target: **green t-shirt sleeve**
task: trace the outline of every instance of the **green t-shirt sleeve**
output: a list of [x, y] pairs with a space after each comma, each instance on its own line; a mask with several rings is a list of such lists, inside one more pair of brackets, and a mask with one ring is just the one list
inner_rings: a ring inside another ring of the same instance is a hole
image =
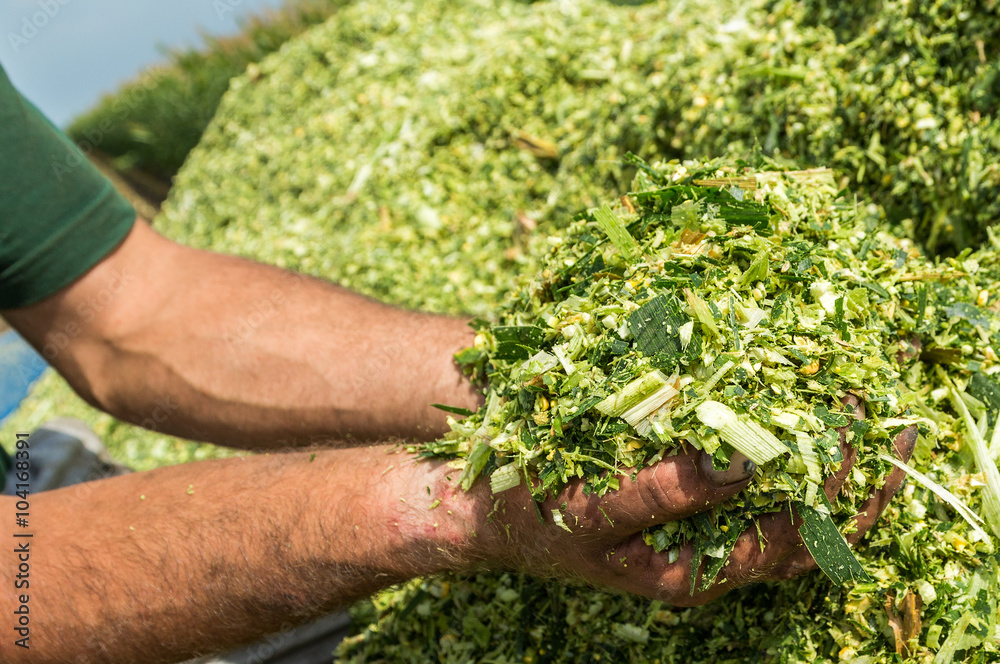
[[121, 243], [132, 227], [136, 216], [134, 209], [94, 167], [72, 141], [56, 128], [32, 105], [13, 88], [5, 72], [0, 66], [0, 310], [27, 306], [48, 297], [82, 276]]

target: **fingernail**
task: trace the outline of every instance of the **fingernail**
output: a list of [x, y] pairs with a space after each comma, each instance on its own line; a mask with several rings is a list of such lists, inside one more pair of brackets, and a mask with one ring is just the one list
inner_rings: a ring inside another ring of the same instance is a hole
[[711, 455], [703, 453], [699, 462], [702, 475], [711, 483], [719, 487], [745, 481], [753, 476], [757, 467], [755, 463], [737, 450], [731, 457], [729, 468], [725, 470], [716, 470], [713, 466]]

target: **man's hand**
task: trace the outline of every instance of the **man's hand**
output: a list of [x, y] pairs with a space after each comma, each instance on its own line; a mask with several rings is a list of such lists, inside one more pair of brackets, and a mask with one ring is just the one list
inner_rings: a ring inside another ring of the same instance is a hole
[[[558, 497], [543, 504], [544, 525], [539, 523], [528, 492], [523, 486], [491, 497], [485, 482], [472, 493], [482, 503], [496, 504], [487, 522], [479, 525], [475, 542], [488, 565], [517, 569], [539, 575], [573, 578], [662, 600], [679, 607], [703, 604], [729, 591], [753, 581], [785, 579], [816, 567], [798, 532], [802, 520], [785, 510], [760, 517], [758, 523], [765, 545], [762, 551], [757, 528], [751, 528], [741, 534], [728, 561], [711, 588], [691, 594], [692, 545], [684, 548], [672, 563], [665, 553], [658, 554], [641, 539], [643, 529], [711, 509], [748, 486], [754, 465], [742, 466], [743, 458], [724, 474], [713, 473], [708, 458], [697, 452], [670, 457], [638, 472], [633, 482], [627, 475], [620, 476], [620, 489], [599, 497], [582, 493], [582, 481], [571, 483]], [[887, 478], [882, 488], [872, 493], [855, 519], [857, 530], [847, 538], [856, 543], [876, 521], [902, 483], [905, 475], [897, 468]], [[831, 501], [836, 498], [856, 459], [856, 452], [847, 440], [847, 427], [840, 430], [844, 460], [836, 473], [828, 478], [823, 488]], [[897, 457], [908, 460], [917, 437], [912, 426], [898, 435], [895, 441]], [[864, 419], [864, 407], [854, 396], [843, 399], [858, 419]], [[570, 533], [553, 522], [553, 510], [558, 509]]]
[[[689, 549], [673, 564], [643, 541], [642, 531], [652, 526], [689, 517], [712, 508], [737, 494], [749, 484], [756, 467], [747, 459], [724, 473], [712, 471], [701, 452], [693, 451], [667, 458], [636, 473], [634, 481], [626, 475], [619, 477], [620, 489], [600, 497], [583, 493], [583, 481], [574, 481], [554, 499], [546, 501], [541, 507], [545, 523], [540, 525], [529, 494], [523, 486], [494, 496], [497, 505], [491, 516], [493, 523], [483, 528], [482, 545], [489, 565], [519, 569], [538, 575], [579, 579], [596, 585], [612, 587], [677, 603], [687, 595], [690, 586]], [[566, 529], [553, 522], [554, 510], [560, 514]], [[484, 482], [478, 491], [489, 494], [489, 486]]]
[[[572, 577], [684, 605], [703, 603], [747, 581], [785, 577], [811, 565], [788, 512], [763, 517], [760, 524], [768, 543], [761, 553], [754, 528], [742, 535], [717, 584], [707, 591], [690, 596], [691, 549], [684, 550], [673, 564], [642, 541], [642, 529], [712, 508], [746, 487], [754, 468], [740, 463], [724, 473], [713, 472], [697, 452], [671, 457], [621, 480], [621, 489], [601, 497], [587, 496], [578, 482], [544, 505], [545, 524], [539, 524], [525, 486], [493, 496], [484, 481], [467, 494], [458, 487], [460, 472], [441, 462], [420, 461], [390, 445], [201, 462], [78, 485], [36, 495], [30, 591], [33, 605], [46, 607], [32, 621], [32, 651], [17, 655], [26, 662], [91, 662], [174, 661], [238, 644], [346, 605], [381, 588], [420, 575], [486, 566], [521, 570], [540, 575]], [[902, 480], [892, 475], [858, 518], [858, 538], [870, 527]], [[838, 491], [854, 459], [849, 447], [841, 470], [825, 487], [831, 496]], [[897, 439], [897, 451], [905, 459], [915, 437], [910, 433]], [[13, 596], [0, 595], [0, 613], [13, 611]], [[0, 585], [12, 586], [11, 567], [0, 568]], [[553, 522], [551, 509], [559, 509], [569, 533]], [[0, 659], [12, 657], [10, 641], [0, 642]], [[0, 506], [13, 510], [12, 498], [1, 498]]]

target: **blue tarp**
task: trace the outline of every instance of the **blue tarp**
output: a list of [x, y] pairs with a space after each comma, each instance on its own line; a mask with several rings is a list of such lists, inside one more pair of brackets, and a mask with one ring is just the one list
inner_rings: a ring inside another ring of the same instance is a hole
[[41, 377], [48, 365], [40, 355], [18, 335], [11, 330], [0, 335], [0, 422], [16, 410], [21, 402], [27, 395], [33, 383]]

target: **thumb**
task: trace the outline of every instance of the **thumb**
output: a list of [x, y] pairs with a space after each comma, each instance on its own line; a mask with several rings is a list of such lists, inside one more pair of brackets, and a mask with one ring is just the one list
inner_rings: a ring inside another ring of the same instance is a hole
[[707, 481], [720, 487], [736, 482], [741, 482], [752, 477], [756, 470], [756, 464], [742, 453], [736, 450], [731, 456], [728, 468], [723, 470], [716, 470], [711, 455], [701, 453], [699, 462], [701, 473]]
[[630, 534], [660, 523], [681, 519], [709, 509], [737, 494], [748, 485], [756, 469], [753, 463], [741, 455], [726, 471], [716, 471], [712, 468], [711, 459], [702, 453], [697, 451], [666, 458], [633, 474], [619, 476], [619, 489], [595, 500], [592, 496], [586, 508], [586, 517], [612, 522], [619, 534]]

